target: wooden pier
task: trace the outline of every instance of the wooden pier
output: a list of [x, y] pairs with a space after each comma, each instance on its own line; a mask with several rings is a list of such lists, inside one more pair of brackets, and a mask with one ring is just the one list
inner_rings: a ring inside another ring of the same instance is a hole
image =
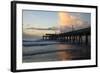
[[64, 33], [56, 34], [47, 34], [43, 36], [43, 39], [46, 40], [56, 40], [66, 42], [70, 42], [74, 43], [77, 42], [81, 43], [85, 42], [83, 43], [88, 44], [90, 35], [91, 35], [91, 28], [89, 27], [87, 28], [81, 29], [68, 32]]

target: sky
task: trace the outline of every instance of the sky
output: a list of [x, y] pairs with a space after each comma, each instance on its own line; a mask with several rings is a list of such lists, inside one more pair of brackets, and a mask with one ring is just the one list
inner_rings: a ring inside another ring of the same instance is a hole
[[45, 28], [43, 27], [49, 28], [47, 27], [57, 26], [58, 24], [57, 20], [58, 22], [58, 16], [56, 12], [52, 12], [42, 11], [35, 11], [23, 10], [23, 23], [26, 27], [29, 26], [38, 27]]
[[62, 32], [67, 32], [72, 30], [72, 28], [71, 30], [72, 26], [76, 29], [85, 28], [89, 26], [90, 26], [91, 22], [91, 14], [89, 13], [69, 12], [66, 11], [66, 12], [59, 11], [61, 12], [53, 11], [42, 11], [36, 10], [38, 11], [32, 10], [23, 10], [23, 15], [22, 13], [23, 17], [23, 29], [24, 33], [31, 35], [43, 35], [47, 33], [51, 33]]

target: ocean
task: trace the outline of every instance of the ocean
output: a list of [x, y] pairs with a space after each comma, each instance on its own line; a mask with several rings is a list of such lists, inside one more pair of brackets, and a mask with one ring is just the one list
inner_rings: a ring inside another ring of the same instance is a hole
[[82, 60], [91, 59], [91, 49], [90, 45], [75, 43], [77, 44], [73, 43], [64, 42], [54, 41], [47, 40], [37, 39], [23, 39], [23, 46], [22, 51], [23, 55], [22, 60], [23, 63], [28, 62], [26, 63], [31, 62], [41, 62], [56, 61], [62, 61], [77, 60]]

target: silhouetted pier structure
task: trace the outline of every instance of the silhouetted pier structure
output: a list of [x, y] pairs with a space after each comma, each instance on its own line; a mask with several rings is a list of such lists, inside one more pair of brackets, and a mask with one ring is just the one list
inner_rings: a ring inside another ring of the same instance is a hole
[[[64, 33], [54, 34], [47, 34], [43, 36], [43, 39], [46, 40], [56, 40], [66, 42], [70, 42], [75, 43], [76, 42], [83, 43], [83, 40], [85, 44], [88, 44], [89, 40], [89, 36], [91, 35], [91, 28], [89, 27], [90, 28], [86, 28], [72, 31]], [[84, 36], [84, 40], [83, 38]]]

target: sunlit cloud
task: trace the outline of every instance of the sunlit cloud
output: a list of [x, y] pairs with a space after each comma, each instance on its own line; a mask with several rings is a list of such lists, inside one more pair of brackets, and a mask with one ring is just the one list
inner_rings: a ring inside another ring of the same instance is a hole
[[66, 12], [67, 13], [64, 12], [60, 12], [58, 13], [60, 22], [58, 23], [62, 26], [66, 26], [69, 27], [71, 23], [72, 24], [71, 20], [72, 22], [72, 17]]
[[58, 13], [59, 19], [60, 30], [64, 32], [73, 30], [72, 29], [71, 30], [72, 26], [76, 28], [75, 29], [83, 28], [88, 26], [88, 23], [80, 18], [81, 17], [76, 17], [67, 12], [60, 12]]

